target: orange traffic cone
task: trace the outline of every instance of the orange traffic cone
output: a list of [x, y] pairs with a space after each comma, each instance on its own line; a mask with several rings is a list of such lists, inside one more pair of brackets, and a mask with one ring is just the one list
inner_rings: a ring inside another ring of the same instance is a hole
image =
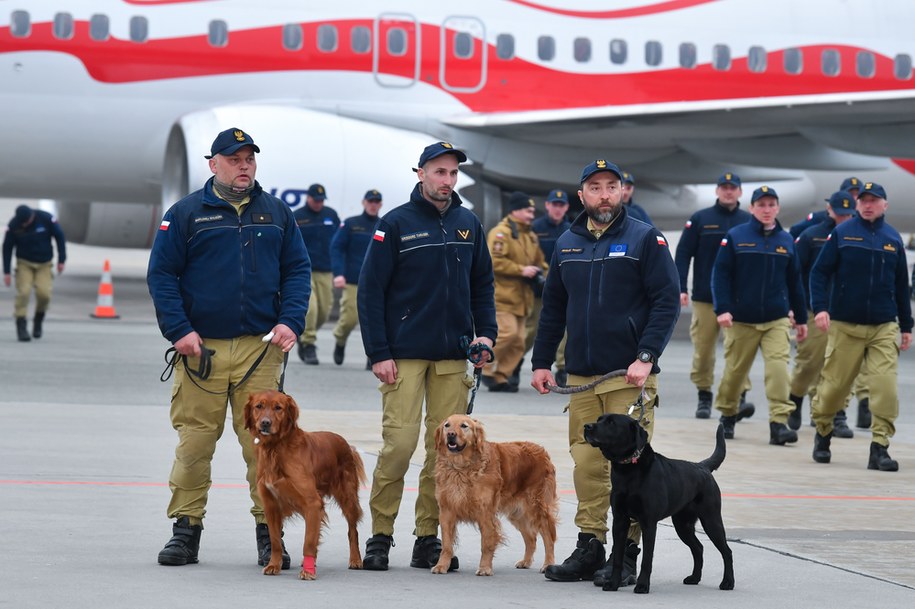
[[115, 319], [119, 318], [115, 311], [113, 304], [113, 287], [110, 269], [110, 262], [106, 259], [104, 263], [102, 276], [99, 284], [97, 304], [94, 313], [90, 314], [91, 317], [101, 319]]

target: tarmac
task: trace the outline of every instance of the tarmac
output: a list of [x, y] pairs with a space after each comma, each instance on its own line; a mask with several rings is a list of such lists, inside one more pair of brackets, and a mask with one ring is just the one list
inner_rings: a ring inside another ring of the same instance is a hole
[[[551, 583], [535, 570], [514, 569], [523, 548], [519, 534], [504, 520], [507, 543], [496, 552], [492, 578], [473, 575], [480, 553], [478, 532], [470, 525], [459, 526], [461, 570], [444, 576], [409, 567], [413, 514], [421, 452], [412, 457], [388, 572], [348, 572], [345, 522], [336, 506], [328, 507], [329, 525], [322, 538], [316, 582], [297, 579], [304, 525], [301, 519], [286, 522], [285, 539], [294, 567], [277, 577], [264, 577], [256, 563], [254, 527], [240, 453], [229, 426], [216, 451], [199, 565], [160, 567], [155, 557], [172, 532], [165, 513], [176, 435], [169, 423], [170, 382], [159, 382], [168, 345], [159, 333], [144, 280], [147, 252], [70, 246], [70, 263], [57, 281], [43, 339], [17, 343], [11, 314], [14, 290], [0, 287], [0, 308], [8, 322], [0, 330], [0, 403], [6, 428], [0, 443], [0, 607], [84, 608], [189, 606], [208, 607], [456, 607], [575, 607], [624, 601], [642, 607], [814, 607], [912, 606], [915, 599], [915, 422], [911, 408], [915, 387], [915, 355], [901, 355], [899, 377], [901, 414], [890, 452], [901, 464], [896, 474], [866, 470], [870, 432], [855, 429], [855, 439], [833, 439], [833, 462], [826, 466], [812, 462], [813, 429], [804, 423], [797, 445], [769, 446], [760, 360], [751, 373], [756, 416], [739, 424], [723, 466], [715, 475], [723, 494], [723, 516], [735, 563], [736, 590], [718, 591], [722, 570], [720, 556], [705, 536], [705, 577], [697, 587], [680, 583], [692, 568], [689, 553], [666, 519], [659, 529], [650, 595], [632, 598], [632, 587], [607, 594], [589, 583]], [[299, 402], [303, 429], [337, 431], [361, 451], [370, 478], [380, 445], [380, 397], [375, 379], [367, 372], [358, 332], [351, 336], [344, 365], [333, 365], [331, 324], [318, 331], [320, 367], [305, 366], [291, 353], [285, 388]], [[485, 423], [491, 441], [529, 440], [545, 446], [556, 464], [561, 501], [557, 560], [567, 557], [576, 543], [575, 500], [562, 395], [539, 396], [529, 385], [530, 371], [524, 370], [519, 394], [478, 393], [473, 415]], [[688, 379], [692, 349], [686, 334], [688, 309], [661, 361], [660, 396], [653, 447], [669, 457], [700, 461], [713, 451], [716, 420], [695, 420], [696, 391]], [[110, 258], [118, 319], [92, 319], [103, 260]], [[360, 525], [361, 545], [371, 535], [367, 488], [360, 495], [367, 516]]]

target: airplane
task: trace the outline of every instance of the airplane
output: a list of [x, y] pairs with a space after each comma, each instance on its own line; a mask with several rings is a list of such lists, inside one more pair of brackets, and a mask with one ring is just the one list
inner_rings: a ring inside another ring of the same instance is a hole
[[827, 0], [807, 3], [794, 0], [466, 0], [462, 3], [263, 0], [256, 5], [238, 0], [28, 0], [0, 0], [0, 136], [9, 150], [0, 169], [0, 197], [45, 199], [71, 240], [92, 245], [149, 248], [164, 209], [210, 177], [204, 158], [217, 131], [234, 126], [251, 132], [260, 147], [258, 182], [294, 207], [302, 204], [308, 184], [320, 181], [341, 217], [358, 213], [362, 192], [377, 187], [389, 208], [406, 200], [416, 176], [410, 171], [425, 144], [448, 140], [468, 153], [459, 190], [489, 227], [500, 219], [506, 194], [518, 188], [538, 196], [557, 186], [575, 192], [581, 167], [599, 157], [614, 161], [637, 176], [636, 199], [661, 227], [680, 227], [693, 211], [712, 203], [715, 178], [728, 170], [743, 176], [745, 196], [763, 181], [780, 191], [784, 220], [826, 206], [823, 201], [847, 175], [882, 183], [890, 194], [890, 219], [899, 230], [915, 229], [915, 83], [913, 72], [915, 5], [907, 0]]

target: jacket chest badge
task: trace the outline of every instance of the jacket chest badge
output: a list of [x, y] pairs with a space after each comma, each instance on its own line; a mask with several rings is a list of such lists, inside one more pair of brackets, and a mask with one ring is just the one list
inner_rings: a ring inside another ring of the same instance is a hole
[[781, 254], [786, 254], [789, 252], [788, 251], [785, 247], [781, 246], [777, 246], [775, 250], [776, 253]]
[[884, 244], [883, 249], [884, 251], [893, 252], [897, 252], [896, 247], [891, 244]]
[[461, 241], [470, 241], [472, 237], [472, 229], [456, 229], [455, 232], [456, 238]]
[[627, 244], [610, 244], [608, 250], [607, 257], [624, 257], [627, 252]]

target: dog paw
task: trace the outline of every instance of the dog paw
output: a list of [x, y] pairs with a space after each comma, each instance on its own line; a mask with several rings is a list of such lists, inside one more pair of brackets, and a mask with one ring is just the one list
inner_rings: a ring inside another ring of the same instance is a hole
[[433, 574], [446, 574], [448, 571], [449, 564], [444, 564], [438, 563], [430, 569]]
[[603, 585], [602, 590], [605, 591], [618, 591], [619, 587], [619, 583], [614, 583], [609, 581]]
[[646, 583], [637, 583], [633, 591], [636, 594], [648, 594], [650, 590], [650, 585]]
[[262, 571], [264, 575], [280, 575], [281, 567], [280, 563], [272, 564], [274, 563], [268, 563]]
[[[520, 569], [527, 569], [531, 567], [532, 561], [522, 559], [515, 563], [515, 568]], [[545, 566], [540, 571], [543, 572], [546, 566]]]
[[299, 580], [311, 581], [317, 579], [317, 574], [302, 569], [299, 574]]
[[735, 583], [733, 579], [725, 579], [719, 584], [719, 589], [724, 590], [733, 590]]
[[492, 576], [493, 572], [491, 567], [479, 567], [476, 571], [476, 575], [479, 576]]
[[348, 568], [352, 570], [359, 570], [363, 569], [363, 562], [361, 558], [357, 560], [351, 560], [348, 565]]
[[683, 579], [683, 584], [688, 585], [697, 585], [700, 581], [702, 577], [695, 575], [691, 575]]

